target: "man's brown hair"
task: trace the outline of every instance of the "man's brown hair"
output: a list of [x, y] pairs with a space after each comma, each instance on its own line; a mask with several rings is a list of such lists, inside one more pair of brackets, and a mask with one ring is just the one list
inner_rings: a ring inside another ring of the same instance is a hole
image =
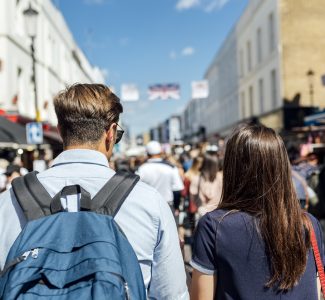
[[63, 142], [65, 146], [88, 144], [96, 144], [112, 124], [119, 122], [119, 115], [123, 112], [123, 108], [118, 97], [106, 86], [101, 84], [74, 84], [59, 93], [54, 99], [54, 105]]

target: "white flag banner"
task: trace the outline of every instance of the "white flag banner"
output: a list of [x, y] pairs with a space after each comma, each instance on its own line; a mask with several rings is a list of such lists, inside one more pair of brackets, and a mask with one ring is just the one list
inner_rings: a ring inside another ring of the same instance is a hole
[[198, 99], [207, 98], [209, 95], [209, 85], [207, 80], [202, 80], [200, 81], [193, 81], [192, 84], [192, 99]]
[[122, 101], [130, 101], [128, 102], [134, 101], [138, 101], [140, 97], [138, 88], [137, 87], [135, 84], [122, 84], [121, 89], [121, 97]]

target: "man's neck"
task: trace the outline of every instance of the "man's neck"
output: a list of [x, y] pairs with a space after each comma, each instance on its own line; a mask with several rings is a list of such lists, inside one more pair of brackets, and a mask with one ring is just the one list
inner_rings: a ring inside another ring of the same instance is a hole
[[64, 150], [74, 150], [79, 149], [92, 150], [101, 152], [100, 151], [100, 150], [94, 147], [90, 147], [89, 145], [68, 145], [70, 146], [66, 146], [65, 145]]
[[105, 151], [101, 151], [101, 149], [96, 147], [92, 147], [88, 145], [69, 145], [64, 147], [64, 151], [69, 150], [90, 150], [99, 152], [103, 154], [107, 158], [108, 162], [110, 157], [107, 157], [107, 153]]

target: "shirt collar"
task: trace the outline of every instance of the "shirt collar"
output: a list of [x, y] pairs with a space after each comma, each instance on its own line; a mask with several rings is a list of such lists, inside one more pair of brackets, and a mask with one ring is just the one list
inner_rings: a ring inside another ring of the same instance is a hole
[[56, 166], [61, 164], [78, 163], [84, 163], [101, 165], [107, 167], [109, 167], [108, 161], [104, 154], [98, 151], [85, 149], [75, 149], [71, 150], [67, 150], [62, 152], [61, 154], [57, 156], [53, 162], [52, 166]]
[[151, 158], [146, 161], [151, 162], [159, 162], [164, 160], [161, 158]]

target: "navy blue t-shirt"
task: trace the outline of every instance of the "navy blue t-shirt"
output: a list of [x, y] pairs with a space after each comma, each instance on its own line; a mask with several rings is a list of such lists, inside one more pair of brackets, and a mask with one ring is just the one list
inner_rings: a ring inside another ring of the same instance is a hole
[[[304, 299], [313, 300], [317, 300], [316, 274], [317, 272], [312, 250], [309, 251], [306, 268], [305, 272], [296, 286], [291, 290], [285, 293], [266, 288], [265, 285], [270, 279], [270, 267], [264, 242], [257, 230], [257, 219], [247, 213], [241, 212], [228, 212], [224, 210], [216, 210], [203, 216], [198, 225], [194, 237], [194, 244], [193, 255], [191, 265], [200, 272], [211, 275], [216, 274], [217, 281], [215, 299], [222, 300], [262, 300], [285, 299], [300, 300]], [[315, 218], [310, 215], [315, 231], [323, 262], [324, 261], [322, 236], [320, 224]]]

